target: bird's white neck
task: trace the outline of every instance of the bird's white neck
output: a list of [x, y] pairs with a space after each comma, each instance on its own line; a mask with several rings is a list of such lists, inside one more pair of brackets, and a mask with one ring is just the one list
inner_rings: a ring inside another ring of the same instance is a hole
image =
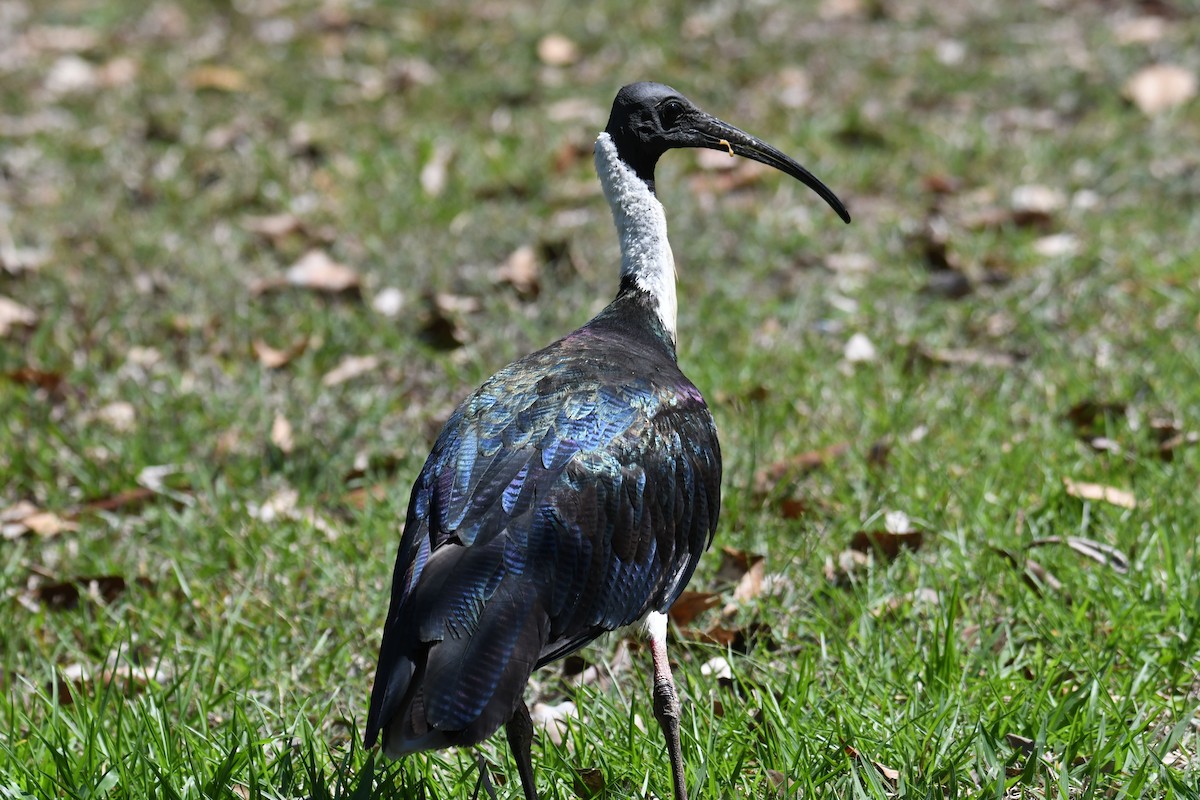
[[674, 343], [676, 338], [677, 301], [675, 263], [668, 239], [664, 209], [647, 184], [619, 157], [614, 143], [606, 132], [601, 132], [595, 143], [595, 162], [604, 193], [610, 206], [619, 236], [622, 257], [621, 278], [631, 278], [637, 287], [648, 294], [666, 331]]

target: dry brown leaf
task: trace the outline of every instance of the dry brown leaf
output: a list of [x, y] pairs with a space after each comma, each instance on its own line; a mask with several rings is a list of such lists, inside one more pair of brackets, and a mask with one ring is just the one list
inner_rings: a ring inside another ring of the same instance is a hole
[[308, 252], [286, 271], [285, 276], [286, 282], [293, 286], [319, 292], [335, 294], [358, 292], [361, 285], [361, 280], [357, 272], [349, 267], [335, 261], [323, 250], [315, 249]]
[[1077, 403], [1070, 407], [1064, 416], [1082, 435], [1093, 436], [1106, 426], [1107, 418], [1115, 418], [1124, 416], [1126, 412], [1126, 404], [1122, 402], [1100, 401], [1088, 399]]
[[294, 440], [292, 427], [289, 421], [281, 414], [276, 414], [272, 426], [270, 434], [270, 441], [276, 447], [285, 455], [291, 454], [294, 449]]
[[403, 310], [406, 303], [406, 299], [403, 291], [395, 287], [384, 287], [372, 299], [371, 306], [374, 311], [385, 317], [392, 319], [398, 318]]
[[560, 33], [550, 33], [541, 38], [537, 45], [537, 56], [546, 65], [559, 67], [568, 66], [577, 62], [579, 58], [579, 48], [573, 40]]
[[1056, 215], [1066, 207], [1066, 195], [1058, 189], [1041, 185], [1022, 185], [1013, 189], [1010, 200], [1013, 220], [1017, 225], [1045, 225], [1052, 221]]
[[698, 616], [705, 611], [718, 605], [721, 597], [716, 593], [685, 590], [676, 600], [669, 610], [669, 617], [674, 624], [682, 628], [687, 626]]
[[778, 461], [756, 472], [755, 477], [755, 494], [760, 497], [768, 495], [781, 483], [794, 480], [823, 467], [828, 463], [846, 454], [851, 449], [848, 442], [840, 442], [817, 450], [807, 451]]
[[51, 393], [57, 392], [63, 382], [63, 375], [58, 372], [50, 372], [27, 366], [23, 366], [4, 375], [13, 382], [22, 385], [34, 386]]
[[921, 548], [925, 535], [923, 531], [913, 531], [895, 532], [884, 530], [875, 530], [871, 531], [861, 530], [854, 534], [848, 546], [851, 551], [867, 554], [879, 553], [889, 561], [895, 559], [901, 551], [906, 550], [915, 551]]
[[117, 401], [108, 404], [95, 411], [92, 416], [97, 420], [107, 425], [114, 430], [120, 432], [127, 432], [133, 429], [136, 423], [136, 413], [132, 404], [124, 401]]
[[53, 95], [63, 95], [79, 93], [94, 90], [99, 83], [95, 66], [88, 61], [76, 55], [70, 54], [59, 57], [46, 73], [45, 84], [46, 91]]
[[1124, 553], [1111, 545], [1082, 537], [1074, 536], [1061, 537], [1056, 535], [1033, 540], [1027, 545], [1027, 549], [1049, 545], [1065, 545], [1076, 552], [1112, 569], [1119, 574], [1127, 574], [1129, 567], [1129, 562]]
[[37, 324], [38, 316], [33, 310], [7, 297], [0, 295], [0, 337], [6, 336], [13, 330], [19, 327], [30, 328]]
[[1131, 509], [1136, 508], [1137, 502], [1134, 494], [1130, 491], [1099, 484], [1076, 481], [1065, 476], [1062, 480], [1068, 494], [1081, 499], [1095, 501], [1101, 501], [1124, 508]]
[[191, 88], [198, 90], [209, 90], [227, 92], [239, 92], [245, 90], [247, 86], [247, 81], [244, 73], [233, 67], [221, 65], [203, 65], [195, 68], [188, 73], [187, 80]]
[[21, 42], [34, 50], [59, 53], [82, 52], [93, 50], [101, 44], [100, 34], [91, 28], [61, 25], [37, 25], [29, 29], [21, 38]]
[[1026, 755], [1030, 755], [1034, 752], [1036, 745], [1034, 740], [1012, 733], [1007, 733], [1005, 738], [1010, 747], [1021, 752]]
[[584, 800], [589, 798], [602, 797], [606, 795], [605, 788], [606, 784], [603, 773], [599, 768], [578, 768], [576, 772], [573, 789], [576, 795]]
[[305, 336], [281, 350], [273, 348], [261, 339], [255, 339], [252, 343], [253, 352], [261, 365], [269, 369], [278, 369], [284, 367], [305, 351], [310, 340]]
[[578, 716], [577, 708], [574, 702], [567, 700], [557, 704], [551, 704], [540, 702], [532, 704], [529, 709], [531, 718], [535, 728], [543, 732], [546, 737], [555, 745], [561, 745], [564, 737], [568, 730], [569, 720]]
[[46, 538], [56, 536], [67, 531], [78, 531], [78, 524], [62, 518], [52, 512], [42, 511], [22, 518], [19, 522], [35, 535]]
[[305, 234], [305, 224], [293, 214], [285, 212], [277, 214], [261, 216], [248, 216], [243, 219], [243, 226], [247, 231], [262, 237], [270, 242], [273, 246], [278, 247], [287, 240], [294, 237], [299, 238]]
[[343, 502], [349, 507], [360, 510], [365, 509], [370, 502], [382, 502], [386, 500], [389, 493], [389, 484], [380, 484], [358, 487], [347, 492], [343, 497]]
[[1131, 77], [1124, 87], [1124, 93], [1145, 115], [1154, 116], [1184, 104], [1191, 100], [1197, 93], [1197, 78], [1195, 73], [1181, 66], [1170, 64], [1159, 64], [1144, 68]]
[[448, 168], [454, 156], [454, 149], [444, 142], [439, 142], [434, 146], [429, 158], [423, 166], [419, 175], [419, 182], [425, 194], [430, 197], [438, 197], [444, 190], [447, 182]]
[[[114, 575], [76, 577], [71, 580], [45, 584], [35, 587], [27, 593], [27, 598], [38, 605], [44, 606], [52, 610], [67, 610], [76, 607], [80, 600], [85, 596], [102, 603], [111, 603], [127, 590], [128, 584], [124, 576]], [[135, 580], [136, 584], [148, 589], [154, 585], [148, 578], [140, 577]]]
[[990, 368], [1005, 369], [1014, 367], [1018, 361], [1018, 357], [1012, 353], [980, 350], [969, 348], [929, 350], [917, 345], [910, 358], [920, 358], [934, 364], [940, 364], [954, 366], [981, 366]]
[[110, 496], [89, 501], [81, 506], [73, 516], [89, 512], [109, 512], [121, 510], [134, 510], [159, 494], [147, 487], [140, 486], [135, 488], [122, 491]]
[[524, 244], [508, 256], [505, 260], [493, 273], [493, 278], [496, 282], [509, 285], [524, 299], [536, 299], [540, 291], [540, 264], [534, 246]]
[[65, 705], [74, 704], [74, 691], [90, 684], [105, 687], [114, 687], [127, 695], [140, 690], [152, 683], [161, 684], [171, 679], [173, 671], [162, 661], [152, 666], [124, 664], [108, 665], [95, 669], [90, 669], [79, 663], [71, 664], [61, 669], [55, 682], [59, 704]]
[[381, 362], [379, 358], [373, 355], [361, 356], [350, 355], [345, 357], [331, 370], [322, 377], [322, 386], [332, 387], [346, 382], [376, 369]]
[[436, 293], [428, 298], [427, 312], [421, 332], [421, 338], [433, 347], [444, 350], [451, 350], [463, 346], [469, 339], [469, 333], [460, 319], [461, 315], [478, 311], [483, 305], [477, 298], [443, 293]]
[[1168, 21], [1162, 17], [1150, 15], [1132, 17], [1122, 16], [1112, 20], [1112, 28], [1115, 40], [1121, 45], [1142, 44], [1147, 44], [1161, 40], [1168, 30]]
[[733, 602], [744, 604], [753, 600], [762, 594], [764, 582], [765, 566], [765, 559], [759, 557], [753, 561], [748, 569], [738, 582], [733, 594]]
[[855, 332], [847, 341], [843, 350], [843, 359], [849, 363], [863, 363], [877, 361], [877, 351], [875, 346], [867, 336], [860, 332]]
[[73, 522], [62, 518], [52, 512], [44, 511], [28, 501], [22, 500], [0, 511], [0, 539], [15, 539], [30, 534], [45, 537], [54, 537], [65, 531], [78, 530], [78, 526]]

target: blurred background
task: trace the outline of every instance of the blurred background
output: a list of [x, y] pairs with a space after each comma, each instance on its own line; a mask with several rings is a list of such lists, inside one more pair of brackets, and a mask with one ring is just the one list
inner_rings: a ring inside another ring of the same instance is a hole
[[[590, 155], [620, 85], [654, 79], [795, 157], [843, 198], [855, 220], [848, 228], [806, 188], [757, 165], [709, 152], [668, 153], [657, 173], [680, 275], [680, 364], [713, 405], [726, 453], [725, 509], [717, 542], [674, 621], [689, 708], [688, 769], [699, 796], [1181, 796], [1197, 782], [1197, 442], [1200, 437], [1200, 8], [1191, 0], [835, 0], [655, 3], [142, 2], [0, 0], [0, 620], [0, 782], [9, 796], [466, 796], [476, 776], [469, 752], [377, 764], [357, 747], [408, 489], [443, 420], [471, 389], [500, 366], [580, 325], [614, 295], [620, 254]], [[565, 796], [661, 796], [670, 789], [650, 716], [646, 652], [616, 635], [536, 684], [539, 779]], [[500, 747], [486, 750], [500, 781], [513, 774]]]

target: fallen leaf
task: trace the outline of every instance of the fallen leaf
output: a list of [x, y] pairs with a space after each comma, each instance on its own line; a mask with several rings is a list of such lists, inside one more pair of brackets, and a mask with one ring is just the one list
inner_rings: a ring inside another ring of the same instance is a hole
[[760, 497], [768, 495], [782, 482], [794, 480], [823, 467], [830, 462], [848, 453], [850, 449], [849, 442], [840, 442], [817, 450], [807, 451], [778, 461], [756, 472], [755, 477], [755, 492]]
[[1050, 545], [1065, 545], [1076, 552], [1112, 569], [1119, 574], [1126, 574], [1129, 569], [1129, 562], [1125, 555], [1114, 546], [1077, 536], [1050, 536], [1033, 540], [1027, 545], [1027, 549]]
[[722, 656], [717, 656], [702, 664], [700, 670], [702, 676], [714, 678], [719, 681], [731, 681], [733, 677], [732, 669], [727, 659]]
[[1120, 45], [1147, 44], [1161, 40], [1168, 30], [1167, 20], [1159, 16], [1145, 15], [1133, 17], [1121, 16], [1112, 21], [1113, 36]]
[[1097, 401], [1088, 399], [1075, 404], [1068, 409], [1064, 416], [1082, 435], [1093, 436], [1103, 428], [1108, 427], [1110, 419], [1124, 416], [1126, 412], [1126, 404], [1121, 402]]
[[97, 70], [91, 63], [74, 54], [61, 56], [46, 72], [45, 85], [46, 91], [53, 95], [75, 94], [93, 90], [98, 84]]
[[1159, 443], [1158, 448], [1159, 457], [1164, 461], [1172, 461], [1176, 450], [1185, 446], [1194, 445], [1200, 442], [1200, 432], [1193, 431], [1185, 433], [1179, 433]]
[[[1046, 588], [1057, 594], [1063, 593], [1063, 585], [1060, 580], [1039, 563], [1029, 558], [1020, 558], [1008, 550], [992, 546], [992, 550], [1006, 559], [1011, 564], [1022, 569], [1024, 582], [1040, 597]], [[1071, 602], [1069, 598], [1064, 597], [1067, 603]]]
[[[102, 603], [111, 603], [123, 594], [128, 588], [128, 583], [124, 577], [117, 575], [105, 575], [101, 576], [84, 576], [65, 581], [43, 584], [32, 589], [28, 594], [29, 598], [36, 603], [52, 610], [68, 610], [76, 607], [81, 599], [85, 596]], [[135, 580], [135, 584], [149, 589], [153, 584], [148, 578], [140, 577]]]
[[873, 362], [877, 359], [876, 347], [864, 333], [854, 333], [844, 346], [843, 357], [849, 363]]
[[824, 264], [832, 272], [842, 274], [860, 274], [869, 272], [876, 268], [875, 262], [868, 254], [856, 252], [843, 252], [839, 253], [831, 253], [825, 257]]
[[968, 276], [957, 269], [950, 269], [934, 270], [921, 290], [921, 293], [928, 296], [937, 297], [953, 300], [961, 299], [971, 294], [974, 290], [974, 286]]
[[294, 447], [294, 442], [292, 426], [288, 420], [281, 414], [276, 414], [272, 426], [270, 434], [270, 441], [276, 447], [285, 455], [292, 454]]
[[875, 530], [871, 531], [861, 530], [853, 535], [848, 546], [851, 551], [867, 554], [878, 553], [888, 560], [894, 560], [902, 550], [916, 551], [922, 547], [925, 534], [921, 531], [893, 532], [885, 530]]
[[405, 305], [406, 299], [403, 291], [395, 287], [385, 287], [378, 292], [371, 301], [372, 309], [383, 316], [394, 319], [399, 317]]
[[37, 25], [29, 29], [21, 38], [22, 43], [36, 50], [62, 53], [91, 51], [101, 45], [101, 38], [98, 32], [90, 28], [61, 25]]
[[760, 557], [753, 561], [749, 568], [741, 578], [735, 588], [733, 595], [734, 602], [744, 604], [756, 599], [763, 591], [765, 568], [765, 559]]
[[284, 367], [306, 350], [309, 342], [308, 337], [304, 336], [282, 350], [273, 348], [261, 339], [257, 339], [252, 342], [252, 348], [256, 357], [261, 365], [269, 369], [278, 369]]
[[113, 687], [126, 694], [138, 691], [153, 683], [162, 684], [171, 679], [173, 671], [162, 661], [152, 665], [118, 664], [92, 669], [78, 663], [71, 664], [59, 670], [55, 685], [59, 704], [70, 705], [74, 703], [76, 691], [87, 685], [93, 685], [106, 688]]
[[878, 761], [872, 760], [872, 764], [879, 772], [883, 778], [893, 784], [896, 784], [900, 778], [900, 772], [893, 768], [889, 767]]
[[305, 233], [305, 225], [298, 217], [293, 214], [285, 212], [277, 214], [261, 216], [248, 216], [244, 218], [242, 224], [247, 231], [262, 237], [270, 242], [273, 246], [278, 247], [289, 239], [302, 237]]
[[867, 570], [871, 563], [871, 557], [864, 552], [847, 548], [838, 554], [836, 562], [832, 556], [827, 558], [823, 568], [823, 573], [827, 581], [838, 586], [848, 585], [859, 575]]
[[25, 527], [32, 533], [38, 536], [46, 538], [56, 536], [66, 531], [78, 531], [78, 525], [71, 521], [65, 520], [52, 512], [42, 511], [20, 519], [19, 523]]
[[671, 621], [680, 628], [685, 627], [704, 611], [719, 605], [720, 597], [718, 593], [686, 590], [675, 600], [668, 613]]
[[1169, 64], [1159, 64], [1144, 68], [1131, 77], [1124, 87], [1124, 95], [1146, 115], [1154, 116], [1184, 104], [1193, 98], [1197, 92], [1197, 78], [1195, 73], [1181, 66]]
[[468, 331], [461, 321], [461, 315], [479, 310], [483, 306], [477, 298], [441, 293], [437, 293], [427, 298], [427, 310], [421, 332], [421, 338], [428, 344], [441, 350], [452, 350], [466, 344], [469, 339]]
[[1034, 740], [1012, 733], [1007, 733], [1004, 738], [1010, 747], [1021, 752], [1025, 755], [1032, 755], [1036, 748], [1036, 744]]
[[569, 728], [568, 720], [578, 717], [577, 707], [574, 702], [568, 700], [557, 704], [549, 704], [542, 702], [535, 703], [529, 708], [531, 719], [535, 728], [541, 730], [552, 743], [557, 746], [562, 744], [563, 739]]
[[542, 37], [537, 44], [537, 56], [545, 65], [558, 67], [569, 66], [579, 60], [579, 49], [575, 42], [561, 33], [551, 33]]
[[46, 249], [40, 248], [19, 247], [11, 241], [0, 241], [0, 270], [13, 275], [37, 271], [49, 261], [50, 252]]
[[343, 293], [357, 293], [361, 285], [361, 280], [357, 272], [349, 267], [334, 261], [324, 250], [316, 249], [308, 252], [286, 271], [285, 276], [286, 282], [293, 286], [324, 293], [338, 294]]
[[[194, 504], [194, 499], [190, 494], [185, 482], [185, 466], [180, 464], [162, 464], [143, 467], [138, 473], [135, 479], [140, 486], [165, 497], [183, 506], [190, 506]], [[175, 481], [175, 486], [168, 485], [168, 480], [174, 476], [179, 476]]]
[[428, 159], [419, 173], [419, 182], [425, 194], [430, 197], [438, 197], [444, 190], [447, 182], [448, 168], [455, 152], [447, 143], [439, 142], [434, 147]]
[[1080, 247], [1078, 238], [1072, 234], [1066, 233], [1059, 233], [1039, 238], [1033, 242], [1032, 249], [1038, 255], [1046, 258], [1069, 257], [1077, 254]]
[[389, 494], [389, 484], [376, 484], [369, 486], [360, 486], [346, 492], [342, 499], [347, 506], [360, 510], [365, 509], [369, 503], [374, 502], [378, 503], [386, 500]]
[[1013, 221], [1017, 224], [1023, 226], [1047, 224], [1053, 220], [1056, 214], [1062, 211], [1066, 204], [1066, 195], [1058, 189], [1041, 185], [1021, 185], [1012, 190], [1010, 201]]
[[511, 286], [521, 298], [532, 300], [536, 299], [540, 291], [540, 265], [534, 246], [524, 244], [508, 256], [505, 260], [493, 273], [493, 279], [497, 282]]
[[348, 355], [344, 357], [336, 366], [322, 377], [322, 386], [332, 387], [346, 382], [376, 369], [381, 362], [379, 358], [373, 355], [361, 356]]
[[240, 92], [246, 88], [247, 82], [244, 74], [239, 70], [233, 67], [220, 65], [202, 65], [191, 70], [187, 76], [187, 82], [194, 90], [209, 90], [225, 92]]
[[138, 62], [128, 56], [118, 56], [103, 64], [97, 71], [97, 78], [100, 85], [107, 88], [123, 86], [130, 84], [136, 79], [140, 68]]
[[1000, 369], [1009, 369], [1017, 364], [1019, 357], [1014, 353], [981, 350], [968, 348], [930, 350], [916, 344], [908, 354], [909, 364], [917, 360], [923, 360], [932, 364], [955, 366], [979, 366]]
[[1137, 504], [1134, 494], [1130, 491], [1099, 484], [1076, 481], [1065, 476], [1062, 480], [1068, 494], [1084, 500], [1101, 501], [1124, 508], [1135, 509]]
[[23, 366], [6, 374], [7, 378], [16, 384], [33, 386], [51, 393], [57, 392], [63, 382], [63, 374], [56, 372], [45, 371], [27, 366]]
[[6, 336], [13, 330], [19, 327], [30, 328], [36, 325], [39, 316], [31, 309], [7, 297], [0, 295], [0, 337]]
[[122, 491], [110, 496], [86, 502], [78, 510], [74, 516], [87, 512], [108, 512], [120, 510], [130, 510], [144, 505], [146, 501], [158, 495], [152, 489], [140, 486], [135, 488]]
[[93, 417], [118, 432], [128, 432], [134, 428], [136, 421], [136, 413], [132, 404], [124, 401], [117, 401], [106, 405], [94, 412]]

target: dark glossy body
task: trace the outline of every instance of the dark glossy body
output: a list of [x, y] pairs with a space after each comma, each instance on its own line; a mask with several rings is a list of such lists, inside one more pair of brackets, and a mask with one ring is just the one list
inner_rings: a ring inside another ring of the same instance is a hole
[[532, 669], [581, 647], [603, 633], [632, 624], [651, 611], [666, 611], [690, 578], [718, 521], [721, 457], [713, 420], [699, 392], [678, 369], [673, 344], [641, 292], [624, 283], [616, 300], [583, 328], [499, 371], [458, 407], [443, 429], [413, 489], [395, 575], [366, 732], [368, 747], [382, 730], [385, 752], [394, 756], [425, 749], [475, 743], [491, 735], [514, 714]]

